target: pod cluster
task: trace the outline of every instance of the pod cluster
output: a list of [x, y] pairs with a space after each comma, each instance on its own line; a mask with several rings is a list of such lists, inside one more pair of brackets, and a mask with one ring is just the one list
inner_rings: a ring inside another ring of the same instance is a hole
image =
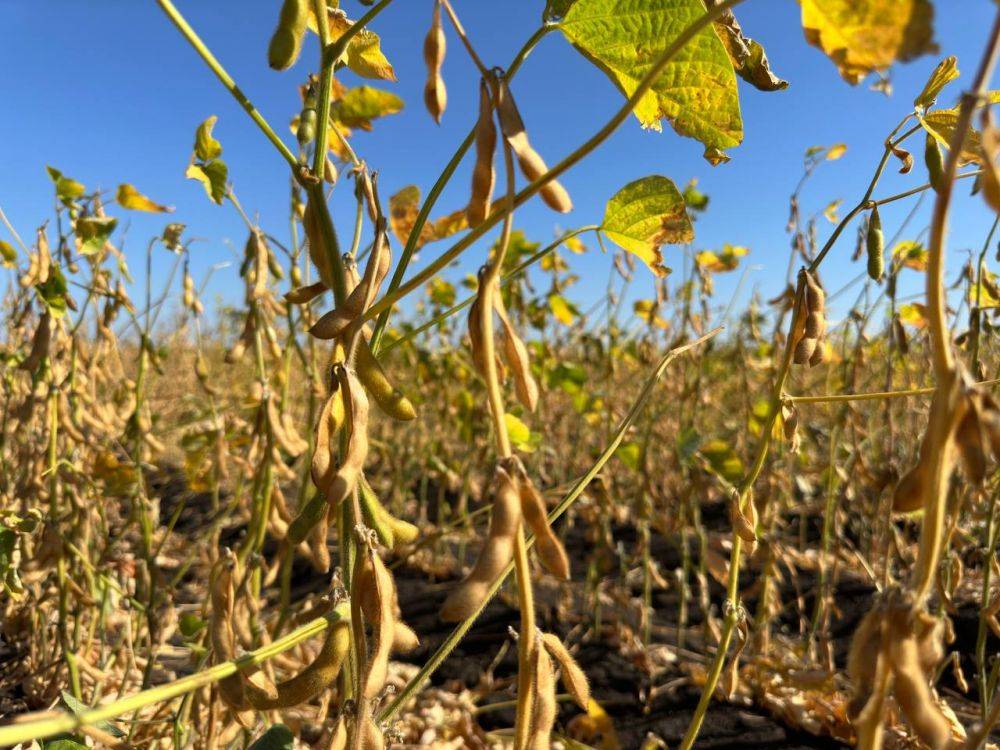
[[824, 337], [826, 330], [825, 303], [825, 293], [815, 277], [805, 268], [799, 272], [800, 301], [799, 316], [800, 323], [796, 327], [798, 337], [795, 343], [792, 360], [794, 364], [801, 365], [807, 364], [811, 367], [823, 362], [825, 357]]

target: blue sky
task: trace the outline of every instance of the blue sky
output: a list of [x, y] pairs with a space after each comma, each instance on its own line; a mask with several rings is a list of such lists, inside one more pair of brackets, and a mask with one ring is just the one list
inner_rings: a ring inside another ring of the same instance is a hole
[[[146, 241], [171, 220], [187, 223], [189, 235], [200, 238], [193, 253], [195, 274], [232, 257], [246, 233], [233, 208], [211, 205], [198, 184], [183, 178], [196, 125], [210, 114], [220, 117], [216, 129], [238, 198], [269, 232], [287, 237], [288, 167], [175, 30], [152, 0], [4, 0], [0, 5], [0, 26], [6, 30], [0, 50], [0, 168], [0, 204], [25, 238], [52, 212], [52, 186], [44, 168], [49, 163], [93, 189], [129, 181], [155, 200], [176, 207], [176, 214], [161, 217], [124, 211], [130, 226], [125, 247], [138, 279]], [[787, 91], [765, 94], [739, 84], [746, 137], [728, 164], [713, 168], [701, 158], [701, 145], [671, 132], [643, 131], [633, 118], [563, 180], [576, 205], [571, 215], [556, 215], [535, 200], [519, 212], [516, 223], [534, 240], [548, 241], [556, 229], [600, 222], [607, 199], [626, 182], [651, 174], [665, 174], [681, 187], [693, 177], [711, 198], [710, 210], [697, 222], [695, 248], [714, 249], [726, 242], [750, 247], [751, 284], [770, 294], [782, 287], [788, 257], [787, 200], [801, 173], [803, 152], [810, 146], [846, 142], [848, 154], [821, 167], [805, 192], [803, 210], [811, 213], [840, 197], [846, 211], [861, 195], [880, 156], [885, 135], [907, 111], [940, 55], [957, 54], [963, 82], [973, 74], [996, 7], [990, 0], [964, 0], [961, 14], [938, 12], [934, 26], [942, 54], [893, 68], [893, 97], [845, 84], [827, 58], [804, 42], [797, 4], [791, 0], [752, 0], [736, 10], [746, 32], [764, 43], [776, 72], [791, 82]], [[379, 172], [384, 196], [414, 182], [426, 192], [476, 117], [477, 76], [453, 33], [443, 71], [450, 96], [442, 126], [435, 125], [422, 106], [424, 69], [420, 50], [433, 5], [429, 0], [397, 0], [373, 24], [400, 80], [386, 86], [404, 98], [406, 109], [352, 140], [356, 149]], [[514, 90], [535, 146], [552, 164], [590, 136], [621, 104], [621, 96], [606, 78], [555, 32], [542, 41], [518, 76]], [[264, 115], [293, 144], [286, 124], [298, 109], [296, 86], [312, 67], [316, 48], [311, 45], [293, 71], [277, 74], [266, 66], [266, 47], [277, 13], [277, 0], [175, 0], [180, 9]], [[495, 3], [478, 0], [454, 0], [456, 8], [486, 64], [505, 65], [540, 22], [543, 0]], [[959, 250], [981, 246], [991, 218], [980, 199], [961, 190], [957, 198], [950, 240], [952, 272], [959, 268]], [[570, 295], [585, 305], [605, 290], [609, 262], [590, 241], [591, 253], [570, 259], [581, 280]], [[849, 263], [855, 232], [847, 230], [824, 269], [824, 282], [833, 290], [864, 269]], [[921, 139], [911, 142], [917, 165], [908, 177], [889, 170], [875, 196], [885, 196], [925, 182]], [[439, 202], [438, 215], [465, 205], [468, 193], [468, 162]], [[353, 218], [348, 182], [334, 192], [335, 219], [342, 238], [350, 234]], [[208, 296], [237, 299], [235, 267], [218, 274]], [[886, 235], [891, 237], [913, 203], [904, 201], [882, 212]], [[482, 263], [486, 243], [472, 249], [453, 279]], [[929, 222], [929, 199], [905, 236], [913, 237]], [[649, 295], [652, 279], [641, 270], [634, 294]], [[159, 253], [153, 273], [162, 277], [170, 262], [165, 251]], [[682, 267], [678, 248], [664, 248], [668, 266]], [[960, 91], [957, 82], [943, 94], [941, 104], [951, 106]], [[734, 276], [718, 282], [724, 300], [736, 285]], [[422, 250], [423, 262], [448, 245], [440, 242]], [[364, 12], [359, 3], [345, 0], [344, 7], [354, 18]], [[918, 290], [919, 278], [909, 271], [905, 289]], [[364, 81], [345, 71], [342, 82], [356, 86]], [[821, 241], [833, 226], [822, 222]]]

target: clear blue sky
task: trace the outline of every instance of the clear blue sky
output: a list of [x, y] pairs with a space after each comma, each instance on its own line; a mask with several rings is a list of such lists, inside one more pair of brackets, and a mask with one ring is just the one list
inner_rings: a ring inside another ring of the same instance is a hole
[[[0, 5], [0, 25], [5, 31], [0, 51], [0, 168], [0, 204], [25, 238], [51, 213], [52, 187], [44, 168], [49, 163], [91, 188], [130, 182], [155, 200], [177, 207], [172, 217], [120, 212], [131, 223], [126, 248], [138, 279], [145, 242], [169, 221], [183, 221], [200, 241], [194, 254], [196, 274], [233, 256], [226, 242], [241, 248], [246, 234], [232, 207], [209, 204], [200, 185], [183, 177], [196, 125], [210, 114], [219, 115], [217, 130], [240, 202], [272, 233], [287, 237], [288, 173], [285, 165], [151, 0], [4, 0]], [[776, 72], [791, 82], [787, 91], [765, 94], [739, 83], [746, 136], [728, 164], [712, 168], [701, 157], [701, 144], [673, 133], [644, 131], [631, 118], [603, 147], [564, 177], [576, 207], [568, 216], [555, 215], [536, 200], [519, 212], [517, 222], [533, 239], [547, 241], [556, 229], [600, 222], [606, 200], [627, 181], [659, 172], [682, 186], [693, 176], [711, 197], [710, 211], [697, 224], [696, 249], [717, 248], [725, 241], [750, 247], [750, 262], [764, 267], [751, 276], [766, 294], [781, 288], [786, 266], [788, 197], [800, 175], [803, 151], [810, 146], [845, 142], [850, 148], [843, 159], [823, 165], [807, 189], [803, 209], [812, 212], [841, 197], [846, 211], [861, 195], [881, 153], [883, 137], [909, 107], [939, 55], [893, 68], [893, 97], [844, 84], [827, 58], [804, 42], [797, 4], [791, 0], [753, 0], [736, 9], [746, 32], [764, 43]], [[420, 50], [432, 7], [430, 0], [397, 0], [373, 24], [400, 80], [386, 86], [405, 98], [406, 109], [352, 140], [357, 150], [380, 173], [384, 196], [414, 182], [426, 192], [476, 117], [477, 77], [453, 33], [444, 69], [449, 98], [442, 126], [435, 126], [421, 104], [425, 73]], [[608, 80], [555, 32], [541, 43], [518, 76], [514, 90], [535, 145], [551, 164], [589, 137], [623, 101]], [[316, 55], [312, 45], [293, 71], [278, 75], [266, 66], [266, 45], [277, 14], [278, 0], [175, 0], [181, 10], [265, 116], [293, 143], [286, 124], [298, 108], [296, 88]], [[488, 64], [505, 65], [540, 21], [543, 0], [454, 0], [466, 28]], [[948, 3], [937, 1], [936, 38], [943, 54], [957, 54], [963, 82], [973, 75], [996, 5], [988, 0], [963, 0], [961, 13], [941, 12]], [[959, 269], [958, 249], [980, 246], [991, 219], [980, 199], [961, 190], [952, 222], [950, 271]], [[584, 303], [604, 290], [609, 259], [595, 250], [571, 261], [582, 279], [571, 295]], [[846, 231], [823, 275], [828, 287], [835, 288], [864, 268], [848, 264], [855, 232]], [[884, 196], [924, 182], [921, 139], [913, 141], [917, 165], [908, 177], [889, 171], [877, 194]], [[439, 203], [438, 214], [458, 208], [467, 201], [468, 163]], [[334, 193], [335, 215], [341, 237], [348, 236], [353, 218], [347, 186]], [[229, 300], [236, 299], [235, 268], [221, 272], [211, 291]], [[889, 237], [912, 204], [904, 202], [882, 214]], [[482, 263], [486, 245], [474, 249], [456, 277]], [[666, 263], [680, 269], [679, 249], [667, 247]], [[927, 225], [927, 202], [908, 237]], [[344, 7], [354, 18], [364, 11], [358, 2], [345, 0]], [[951, 106], [960, 90], [954, 83], [940, 103]], [[652, 282], [641, 274], [636, 293], [648, 294]], [[162, 274], [170, 259], [161, 251], [154, 272]], [[356, 86], [364, 81], [345, 71], [342, 82]], [[720, 291], [729, 293], [736, 278], [720, 280]], [[425, 248], [423, 262], [446, 245]], [[823, 223], [820, 240], [833, 227]]]

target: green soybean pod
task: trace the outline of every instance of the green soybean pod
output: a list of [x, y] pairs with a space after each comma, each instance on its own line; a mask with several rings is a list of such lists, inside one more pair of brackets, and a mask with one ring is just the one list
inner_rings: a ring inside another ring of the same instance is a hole
[[867, 251], [867, 265], [868, 275], [875, 281], [881, 280], [884, 272], [884, 238], [880, 216], [877, 205], [871, 211], [868, 224], [866, 243]]
[[944, 186], [944, 174], [943, 159], [940, 146], [934, 136], [928, 133], [925, 142], [925, 163], [928, 171], [929, 181], [934, 190], [940, 194]]
[[269, 44], [268, 55], [270, 67], [276, 70], [285, 70], [292, 66], [299, 57], [306, 32], [308, 15], [308, 0], [284, 0], [279, 17], [278, 25], [273, 34]]

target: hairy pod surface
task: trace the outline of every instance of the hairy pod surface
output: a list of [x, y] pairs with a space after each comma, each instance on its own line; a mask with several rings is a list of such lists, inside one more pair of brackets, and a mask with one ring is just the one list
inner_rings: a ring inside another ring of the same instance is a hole
[[544, 647], [559, 665], [561, 672], [561, 680], [569, 693], [580, 708], [586, 712], [590, 702], [590, 689], [589, 682], [585, 674], [558, 636], [551, 633], [544, 633], [541, 638]]
[[424, 40], [423, 53], [428, 75], [424, 91], [424, 99], [427, 110], [439, 125], [447, 104], [447, 96], [446, 87], [441, 72], [446, 50], [446, 38], [443, 27], [441, 15], [441, 0], [436, 0], [433, 9], [431, 26]]
[[[530, 144], [523, 121], [505, 80], [501, 78], [498, 85], [497, 110], [501, 128], [504, 136], [516, 156], [522, 172], [529, 181], [535, 181], [548, 171], [545, 162]], [[564, 213], [572, 210], [572, 202], [567, 191], [554, 179], [548, 181], [539, 191], [544, 202], [553, 210]]]
[[470, 617], [485, 600], [490, 587], [513, 557], [514, 539], [521, 520], [521, 502], [514, 481], [503, 468], [497, 467], [494, 477], [492, 489], [493, 495], [491, 519], [486, 540], [474, 566], [466, 578], [453, 589], [442, 606], [440, 615], [444, 622], [457, 622]]
[[268, 51], [268, 58], [270, 67], [276, 70], [284, 70], [292, 66], [298, 60], [306, 33], [309, 7], [309, 0], [284, 0], [281, 9], [277, 26], [270, 41]]
[[497, 139], [496, 126], [494, 121], [492, 99], [488, 83], [485, 78], [480, 80], [479, 115], [475, 131], [476, 159], [472, 176], [472, 183], [470, 200], [466, 210], [466, 218], [471, 228], [478, 226], [490, 213], [496, 178], [494, 163]]
[[867, 269], [869, 277], [876, 281], [880, 281], [884, 272], [884, 239], [881, 220], [877, 205], [871, 211], [868, 224], [866, 240], [867, 260]]

